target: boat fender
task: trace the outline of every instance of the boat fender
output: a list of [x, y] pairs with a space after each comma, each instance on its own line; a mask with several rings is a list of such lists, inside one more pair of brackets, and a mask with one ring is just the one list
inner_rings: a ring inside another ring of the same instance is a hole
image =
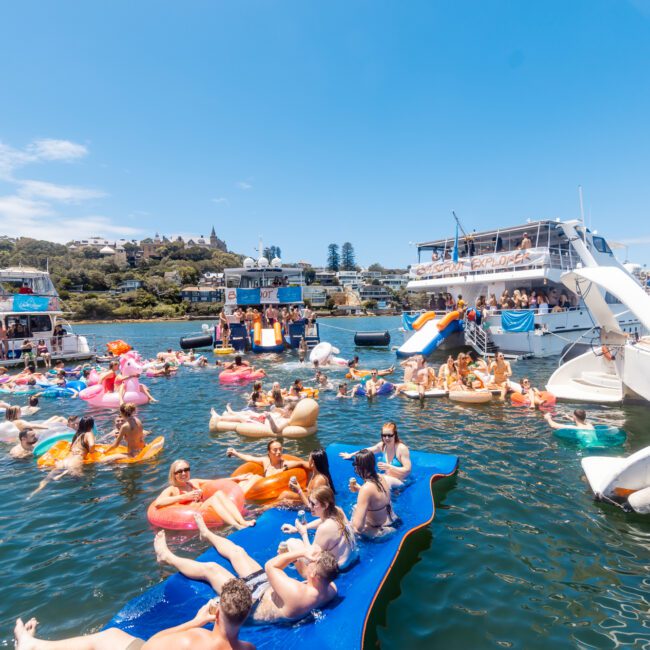
[[380, 331], [378, 332], [356, 332], [354, 338], [354, 342], [356, 346], [363, 347], [373, 346], [374, 347], [382, 347], [390, 345], [391, 339], [389, 331]]
[[180, 338], [180, 346], [183, 350], [200, 348], [205, 347], [213, 347], [214, 343], [211, 335], [206, 334], [183, 337]]

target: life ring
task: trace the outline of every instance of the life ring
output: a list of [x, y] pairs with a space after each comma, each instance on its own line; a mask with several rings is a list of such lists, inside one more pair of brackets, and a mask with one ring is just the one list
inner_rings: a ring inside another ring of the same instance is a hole
[[492, 393], [489, 391], [479, 390], [481, 391], [471, 391], [459, 390], [457, 391], [450, 391], [448, 395], [450, 400], [458, 402], [475, 404], [486, 403], [492, 400]]
[[202, 501], [200, 502], [174, 504], [158, 508], [153, 501], [149, 506], [147, 512], [148, 521], [154, 526], [172, 530], [195, 530], [197, 526], [194, 517], [196, 513], [201, 513], [205, 522], [208, 527], [217, 527], [223, 525], [223, 521], [212, 508], [203, 508], [203, 502], [208, 499], [218, 491], [222, 491], [235, 505], [241, 514], [244, 509], [244, 494], [237, 483], [229, 479], [203, 480], [199, 486], [202, 491]]
[[309, 360], [311, 363], [318, 362], [319, 364], [326, 365], [332, 355], [339, 353], [339, 349], [333, 346], [328, 342], [322, 341], [313, 348], [310, 353]]
[[[55, 465], [57, 461], [65, 459], [70, 454], [70, 443], [64, 440], [61, 440], [56, 443], [44, 454], [38, 460], [38, 467], [50, 467]], [[124, 464], [130, 464], [144, 461], [152, 458], [159, 454], [164, 445], [164, 436], [158, 436], [143, 448], [136, 456], [124, 458], [114, 461], [115, 463]], [[106, 454], [106, 450], [110, 445], [103, 444], [95, 445], [94, 451], [86, 456], [82, 463], [87, 464], [91, 464], [99, 462], [105, 462], [112, 456], [120, 454], [126, 454], [129, 450], [124, 446], [119, 446], [111, 450], [110, 454]]]
[[234, 347], [231, 347], [227, 346], [229, 347], [214, 348], [213, 353], [216, 355], [226, 355], [235, 353], [236, 351]]
[[[283, 471], [261, 479], [251, 486], [244, 495], [246, 500], [258, 502], [267, 502], [278, 498], [282, 492], [289, 490], [289, 482], [292, 476], [295, 476], [302, 488], [305, 489], [307, 484], [307, 473], [304, 469], [299, 467]], [[253, 462], [246, 462], [235, 470], [231, 475], [233, 477], [245, 474], [256, 474], [262, 476], [264, 471], [261, 464]], [[289, 455], [282, 455], [283, 460], [294, 461], [302, 459]]]
[[[530, 399], [525, 395], [518, 391], [516, 391], [511, 393], [511, 401], [513, 405], [522, 406], [530, 406]], [[542, 406], [550, 406], [556, 404], [556, 396], [551, 393], [547, 391], [540, 391], [540, 397], [543, 399]]]

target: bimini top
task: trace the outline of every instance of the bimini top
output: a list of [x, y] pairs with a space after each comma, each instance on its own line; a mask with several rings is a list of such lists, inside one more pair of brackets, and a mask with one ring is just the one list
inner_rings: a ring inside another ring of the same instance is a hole
[[[267, 625], [245, 625], [240, 632], [241, 639], [254, 643], [259, 649], [305, 650], [309, 648], [321, 650], [353, 650], [363, 646], [371, 613], [381, 590], [395, 564], [395, 560], [412, 533], [428, 525], [433, 519], [435, 510], [432, 492], [432, 481], [452, 474], [457, 470], [458, 458], [452, 455], [411, 452], [413, 471], [409, 484], [392, 501], [401, 522], [394, 533], [376, 542], [360, 542], [360, 561], [336, 579], [339, 597], [321, 611], [317, 611], [299, 623]], [[148, 638], [162, 629], [188, 621], [214, 594], [209, 585], [176, 574], [132, 600], [106, 626], [117, 627], [141, 638]], [[288, 538], [280, 529], [281, 525], [295, 521], [295, 511], [272, 507], [259, 517], [256, 526], [232, 533], [228, 538], [241, 545], [261, 564], [276, 555], [279, 542]], [[354, 475], [352, 462], [340, 459], [339, 452], [354, 452], [358, 447], [336, 444], [327, 447], [331, 473], [337, 492], [337, 502], [349, 516], [355, 498], [347, 488], [349, 479]], [[230, 564], [211, 550], [198, 557], [198, 561], [215, 561], [232, 571]]]

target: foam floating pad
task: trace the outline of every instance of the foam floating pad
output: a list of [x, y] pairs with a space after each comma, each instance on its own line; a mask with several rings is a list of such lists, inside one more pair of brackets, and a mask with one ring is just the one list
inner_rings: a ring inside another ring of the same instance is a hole
[[[394, 508], [401, 520], [396, 532], [380, 541], [360, 543], [360, 561], [336, 580], [339, 597], [327, 607], [298, 623], [267, 625], [244, 625], [240, 635], [242, 639], [253, 643], [260, 649], [281, 648], [285, 650], [312, 648], [332, 650], [345, 650], [362, 647], [367, 623], [376, 599], [391, 571], [395, 560], [408, 537], [431, 522], [435, 513], [431, 486], [435, 480], [454, 474], [458, 466], [458, 457], [451, 455], [411, 452], [413, 471], [409, 484], [398, 494], [393, 495]], [[132, 600], [108, 623], [106, 627], [117, 627], [140, 638], [147, 639], [160, 630], [188, 621], [214, 593], [209, 585], [175, 574]], [[274, 508], [264, 512], [255, 527], [234, 532], [229, 538], [244, 547], [252, 557], [262, 564], [276, 553], [279, 542], [288, 537], [280, 531], [281, 524], [295, 521], [296, 512]], [[348, 481], [354, 474], [352, 463], [339, 458], [339, 452], [351, 452], [358, 448], [334, 443], [327, 448], [331, 471], [337, 492], [337, 503], [349, 514], [356, 497], [347, 490]], [[199, 557], [198, 561], [215, 561], [232, 571], [231, 565], [211, 549]]]

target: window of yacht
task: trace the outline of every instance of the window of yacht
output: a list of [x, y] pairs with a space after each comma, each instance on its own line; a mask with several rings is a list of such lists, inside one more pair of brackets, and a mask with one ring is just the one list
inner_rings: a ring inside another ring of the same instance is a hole
[[601, 253], [606, 253], [611, 255], [612, 251], [606, 241], [603, 237], [593, 236], [593, 244], [597, 251]]

